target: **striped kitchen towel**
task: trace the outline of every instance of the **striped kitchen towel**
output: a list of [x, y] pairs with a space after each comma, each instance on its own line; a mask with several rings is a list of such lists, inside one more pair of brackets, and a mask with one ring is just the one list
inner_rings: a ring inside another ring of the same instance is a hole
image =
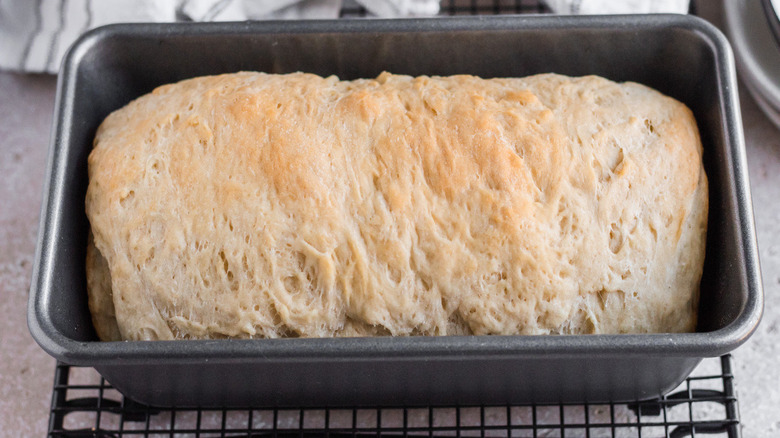
[[556, 14], [581, 14], [585, 15], [594, 14], [641, 14], [668, 13], [687, 14], [689, 7], [689, 0], [544, 0]]
[[[80, 35], [88, 30], [105, 24], [124, 22], [228, 21], [236, 21], [270, 19], [308, 19], [337, 18], [344, 0], [0, 0], [0, 69], [33, 72], [57, 73], [61, 60], [71, 43]], [[439, 0], [350, 0], [365, 7], [369, 14], [379, 17], [396, 17], [434, 15], [439, 11]]]

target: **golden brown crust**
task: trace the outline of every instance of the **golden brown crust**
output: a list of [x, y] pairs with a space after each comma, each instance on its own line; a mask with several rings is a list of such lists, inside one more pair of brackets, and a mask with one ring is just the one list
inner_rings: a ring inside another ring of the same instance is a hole
[[[374, 80], [343, 81], [306, 74], [241, 73], [189, 80], [161, 87], [109, 116], [99, 128], [89, 160], [89, 185], [86, 202], [96, 248], [106, 259], [105, 269], [88, 262], [91, 303], [110, 292], [122, 339], [311, 336], [680, 332], [694, 330], [706, 230], [707, 184], [695, 120], [685, 105], [637, 83], [617, 84], [598, 77], [572, 78], [550, 74], [518, 79], [484, 79], [468, 76], [414, 78], [384, 73]], [[100, 310], [94, 318], [101, 338], [114, 338]], [[98, 278], [110, 278], [110, 288], [95, 287]]]
[[86, 255], [87, 283], [89, 294], [88, 305], [91, 313], [93, 324], [102, 340], [111, 341], [117, 341], [122, 340], [119, 330], [114, 309], [110, 272], [106, 261], [95, 247], [92, 234], [89, 233]]

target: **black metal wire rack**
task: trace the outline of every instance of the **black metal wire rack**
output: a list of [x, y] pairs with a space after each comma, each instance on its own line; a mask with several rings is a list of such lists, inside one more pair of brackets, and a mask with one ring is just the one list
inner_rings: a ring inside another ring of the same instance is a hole
[[[629, 403], [486, 406], [441, 406], [418, 408], [392, 406], [346, 409], [260, 409], [253, 407], [221, 409], [197, 409], [185, 408], [159, 409], [139, 404], [126, 398], [92, 368], [76, 367], [58, 363], [55, 371], [48, 438], [167, 437], [267, 437], [472, 436], [554, 437], [681, 437], [712, 436], [740, 438], [738, 407], [732, 372], [732, 358], [728, 355], [720, 358], [707, 359], [675, 390], [658, 400]], [[550, 13], [544, 2], [533, 0], [443, 0], [440, 14], [447, 15]], [[351, 0], [345, 0], [340, 16], [344, 18], [359, 18], [367, 15], [367, 10]]]
[[630, 403], [485, 406], [440, 406], [420, 408], [398, 407], [295, 409], [260, 409], [251, 407], [220, 409], [195, 409], [189, 408], [159, 409], [139, 404], [125, 398], [93, 369], [58, 364], [56, 369], [48, 436], [52, 438], [167, 437], [279, 437], [458, 436], [571, 437], [664, 437], [671, 438], [705, 436], [740, 438], [738, 409], [734, 389], [731, 356], [705, 360], [689, 378], [670, 394], [658, 400]]

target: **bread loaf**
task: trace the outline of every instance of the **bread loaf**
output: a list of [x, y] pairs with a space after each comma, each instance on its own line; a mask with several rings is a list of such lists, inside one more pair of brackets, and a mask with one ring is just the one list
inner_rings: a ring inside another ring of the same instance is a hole
[[383, 73], [378, 78], [348, 81], [302, 73], [279, 75], [246, 72], [192, 79], [160, 87], [108, 116], [98, 130], [90, 157], [86, 211], [92, 230], [87, 259], [89, 302], [97, 332], [103, 340], [292, 337], [685, 332], [694, 330], [705, 243], [708, 195], [698, 131], [692, 112], [679, 102], [638, 83], [616, 83], [595, 76], [575, 78], [552, 74], [510, 79], [483, 79], [471, 76], [413, 77]]

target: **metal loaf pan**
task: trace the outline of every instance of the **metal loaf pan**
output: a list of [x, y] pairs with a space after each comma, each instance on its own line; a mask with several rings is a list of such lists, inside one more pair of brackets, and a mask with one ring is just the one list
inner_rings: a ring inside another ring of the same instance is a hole
[[[104, 26], [85, 35], [71, 48], [61, 72], [28, 317], [31, 333], [46, 351], [65, 363], [92, 366], [127, 396], [143, 403], [162, 406], [333, 406], [454, 404], [580, 401], [624, 401], [657, 397], [679, 384], [703, 357], [720, 355], [742, 344], [756, 328], [762, 311], [762, 291], [732, 53], [724, 36], [711, 25], [695, 17], [658, 15], [603, 17], [478, 17], [400, 20], [364, 20], [166, 25], [145, 24]], [[564, 336], [505, 336], [183, 341], [106, 343], [97, 341], [87, 306], [84, 259], [88, 225], [84, 210], [88, 156], [96, 129], [105, 116], [155, 87], [186, 78], [241, 70], [281, 73], [299, 71], [350, 78], [373, 77], [384, 70], [411, 75], [473, 74], [488, 78], [554, 72], [570, 75], [596, 74], [618, 81], [638, 81], [683, 101], [694, 111], [702, 133], [705, 165], [711, 185], [706, 264], [701, 289], [700, 319], [697, 333], [675, 334]]]

